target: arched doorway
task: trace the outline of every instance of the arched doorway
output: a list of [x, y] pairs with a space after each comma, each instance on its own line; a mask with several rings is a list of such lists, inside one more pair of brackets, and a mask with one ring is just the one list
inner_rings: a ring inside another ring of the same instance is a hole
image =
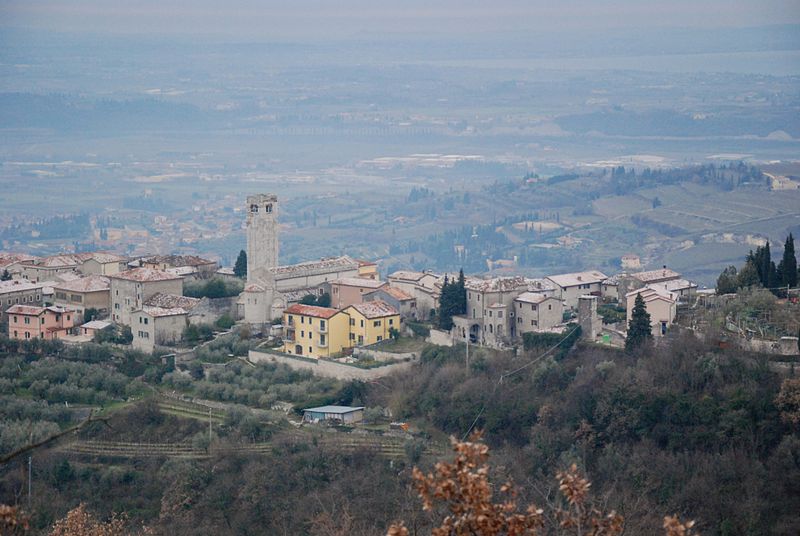
[[302, 355], [303, 351], [303, 349], [302, 345], [299, 345], [299, 344], [295, 346], [295, 354], [298, 355]]
[[474, 325], [470, 326], [470, 330], [469, 335], [471, 344], [472, 343], [478, 343], [479, 341], [480, 327], [478, 324], [472, 324]]

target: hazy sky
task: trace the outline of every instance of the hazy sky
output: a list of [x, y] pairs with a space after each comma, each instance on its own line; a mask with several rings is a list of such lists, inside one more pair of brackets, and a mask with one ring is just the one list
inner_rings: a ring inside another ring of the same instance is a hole
[[0, 25], [67, 31], [106, 33], [214, 34], [234, 38], [292, 38], [366, 36], [390, 33], [455, 33], [513, 31], [601, 31], [613, 29], [635, 29], [670, 26], [677, 27], [716, 27], [768, 25], [800, 22], [800, 0], [476, 0], [458, 1], [412, 0], [395, 1], [373, 0], [85, 0], [0, 0]]

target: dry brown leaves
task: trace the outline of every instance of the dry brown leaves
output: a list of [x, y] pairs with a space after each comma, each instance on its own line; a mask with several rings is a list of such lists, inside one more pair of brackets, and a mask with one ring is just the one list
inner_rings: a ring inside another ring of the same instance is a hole
[[0, 536], [7, 536], [23, 534], [29, 530], [29, 519], [16, 507], [5, 505], [0, 505]]
[[66, 517], [56, 522], [49, 536], [122, 536], [126, 534], [126, 517], [114, 514], [110, 521], [104, 522], [98, 520], [87, 511], [84, 503], [80, 505], [67, 513]]
[[[493, 502], [492, 487], [488, 477], [489, 447], [480, 442], [480, 433], [475, 433], [466, 443], [451, 439], [455, 455], [453, 462], [438, 462], [431, 473], [425, 474], [415, 467], [412, 473], [415, 488], [421, 498], [424, 510], [432, 512], [436, 504], [444, 504], [448, 513], [432, 532], [433, 536], [542, 536], [546, 533], [544, 510], [531, 504], [523, 513], [518, 510], [515, 490], [509, 481], [499, 488], [506, 498], [500, 503]], [[592, 505], [589, 495], [591, 483], [579, 473], [577, 466], [573, 464], [568, 470], [558, 473], [559, 488], [567, 508], [553, 506], [551, 513], [558, 522], [559, 533], [592, 536], [616, 536], [623, 533], [624, 518], [614, 511], [604, 513]], [[681, 523], [677, 517], [667, 517], [664, 524], [667, 536], [700, 536], [691, 530], [695, 522]], [[403, 523], [395, 523], [389, 529], [386, 536], [409, 536], [409, 532]]]
[[695, 523], [694, 521], [690, 521], [683, 523], [679, 520], [678, 516], [665, 516], [663, 527], [665, 530], [665, 536], [699, 536], [699, 533], [692, 530]]

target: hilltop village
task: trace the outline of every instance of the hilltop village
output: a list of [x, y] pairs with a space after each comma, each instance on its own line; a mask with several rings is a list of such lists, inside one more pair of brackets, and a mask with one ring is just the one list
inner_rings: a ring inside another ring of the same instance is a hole
[[[373, 347], [405, 333], [425, 333], [431, 342], [449, 346], [460, 342], [500, 349], [521, 346], [527, 333], [564, 334], [579, 324], [584, 339], [611, 346], [623, 346], [637, 297], [641, 299], [648, 314], [653, 338], [665, 336], [677, 319], [680, 307], [695, 307], [712, 299], [715, 290], [706, 290], [667, 267], [641, 271], [638, 258], [629, 254], [621, 259], [626, 270], [613, 276], [594, 270], [535, 278], [516, 276], [485, 278], [427, 271], [396, 271], [381, 279], [376, 262], [342, 256], [285, 265], [279, 264], [278, 197], [271, 194], [249, 196], [246, 201], [247, 252], [235, 271], [197, 256], [161, 255], [130, 258], [104, 252], [57, 255], [43, 258], [13, 253], [0, 253], [0, 304], [9, 339], [59, 339], [68, 343], [88, 342], [99, 337], [125, 343], [145, 352], [185, 345], [195, 334], [245, 327], [250, 333], [268, 338], [272, 352], [307, 358], [353, 361], [354, 349]], [[459, 311], [441, 312], [442, 291], [449, 283], [461, 286], [464, 297]], [[791, 347], [791, 339], [771, 345]]]

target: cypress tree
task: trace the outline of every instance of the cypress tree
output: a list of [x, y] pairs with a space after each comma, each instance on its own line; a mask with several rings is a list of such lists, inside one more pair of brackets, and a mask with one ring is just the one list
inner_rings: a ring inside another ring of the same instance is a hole
[[238, 277], [243, 278], [247, 277], [247, 255], [245, 251], [241, 250], [238, 256], [235, 264], [233, 270], [234, 274]]
[[780, 263], [780, 270], [781, 280], [780, 282], [783, 286], [796, 287], [798, 279], [797, 260], [795, 254], [794, 241], [792, 233], [790, 233], [786, 240], [784, 247], [783, 257]]
[[457, 282], [457, 302], [458, 306], [454, 314], [465, 314], [467, 310], [467, 300], [465, 284], [465, 278], [462, 267], [459, 272], [459, 276]]
[[625, 344], [626, 351], [631, 351], [636, 349], [651, 341], [653, 337], [652, 334], [651, 319], [641, 294], [640, 292], [636, 297], [629, 324]]
[[761, 248], [762, 254], [761, 254], [759, 270], [760, 280], [762, 284], [765, 288], [769, 288], [771, 283], [770, 278], [772, 261], [771, 260], [770, 244], [769, 241]]

